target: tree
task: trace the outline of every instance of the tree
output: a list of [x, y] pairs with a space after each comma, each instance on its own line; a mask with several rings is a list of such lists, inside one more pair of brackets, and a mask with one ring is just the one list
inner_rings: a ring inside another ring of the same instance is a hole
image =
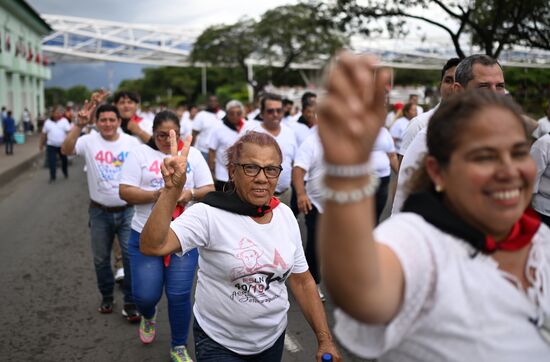
[[[334, 8], [334, 12], [341, 21], [344, 28], [349, 29], [357, 29], [368, 34], [373, 31], [380, 31], [380, 28], [374, 29], [370, 23], [374, 19], [382, 19], [386, 21], [386, 28], [392, 36], [402, 35], [408, 32], [407, 24], [405, 19], [416, 19], [439, 28], [448, 33], [459, 57], [464, 57], [465, 53], [460, 43], [461, 39], [465, 36], [469, 36], [473, 44], [479, 46], [488, 55], [498, 58], [503, 49], [518, 44], [550, 49], [550, 2], [546, 0], [458, 0], [454, 1], [434, 0], [373, 0], [361, 1], [362, 5], [358, 4], [357, 0], [338, 0]], [[430, 15], [429, 7], [436, 8], [442, 11], [457, 27], [450, 25], [448, 19]]]
[[57, 105], [66, 104], [67, 100], [66, 93], [65, 89], [58, 87], [50, 87], [45, 89], [45, 102], [48, 107], [54, 106]]
[[80, 104], [84, 103], [84, 101], [90, 98], [91, 94], [90, 90], [85, 86], [83, 85], [76, 85], [66, 90], [65, 95], [67, 100], [75, 103]]
[[347, 38], [338, 28], [326, 6], [322, 4], [308, 3], [282, 6], [266, 11], [262, 16], [256, 27], [256, 34], [262, 41], [258, 51], [259, 55], [273, 62], [281, 62], [280, 71], [275, 73], [276, 77], [287, 71], [292, 63], [297, 63], [328, 60], [338, 50], [348, 44]]
[[[191, 56], [191, 61], [217, 65], [236, 66], [240, 68], [244, 81], [253, 86], [256, 90], [260, 89], [271, 80], [277, 82], [286, 75], [292, 63], [307, 62], [327, 59], [331, 56], [340, 48], [347, 44], [347, 39], [334, 22], [328, 7], [322, 4], [310, 3], [282, 6], [265, 12], [258, 23], [251, 19], [244, 19], [232, 25], [216, 25], [208, 28], [196, 39]], [[251, 58], [266, 61], [268, 66], [276, 65], [278, 69], [271, 73], [275, 79], [249, 79], [247, 60]]]
[[235, 66], [239, 67], [243, 74], [247, 83], [254, 86], [252, 79], [247, 79], [248, 67], [246, 61], [259, 46], [259, 42], [255, 32], [256, 23], [251, 19], [245, 18], [232, 25], [217, 25], [211, 26], [204, 30], [194, 43], [191, 55], [191, 60], [196, 63], [199, 62], [207, 63], [216, 66]]

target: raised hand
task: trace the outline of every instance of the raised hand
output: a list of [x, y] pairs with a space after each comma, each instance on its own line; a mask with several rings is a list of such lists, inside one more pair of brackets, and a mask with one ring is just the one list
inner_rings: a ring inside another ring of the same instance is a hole
[[111, 93], [102, 88], [102, 89], [92, 93], [91, 98], [91, 102], [96, 106], [102, 104]]
[[389, 70], [377, 68], [377, 59], [371, 56], [355, 55], [348, 53], [341, 53], [328, 71], [325, 86], [327, 93], [320, 103], [318, 108], [319, 124], [319, 133], [324, 149], [324, 157], [327, 162], [340, 165], [360, 164], [368, 161], [370, 152], [380, 129], [384, 122], [386, 112], [385, 101], [385, 86], [389, 81]]
[[96, 103], [95, 105], [93, 101], [88, 102], [88, 100], [86, 100], [83, 107], [82, 108], [77, 114], [77, 125], [81, 127], [83, 127], [91, 123], [92, 118], [91, 116], [94, 111], [96, 107]]
[[174, 130], [170, 130], [169, 135], [171, 151], [171, 156], [164, 159], [161, 165], [161, 169], [166, 189], [176, 189], [181, 191], [185, 185], [186, 179], [187, 160], [192, 140], [191, 136], [186, 137], [183, 148], [178, 155], [178, 148], [176, 134]]

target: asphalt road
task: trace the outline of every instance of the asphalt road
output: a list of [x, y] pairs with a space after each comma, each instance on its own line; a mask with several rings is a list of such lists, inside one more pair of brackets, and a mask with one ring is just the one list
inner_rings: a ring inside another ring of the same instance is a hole
[[[49, 185], [47, 170], [37, 165], [0, 189], [0, 283], [4, 292], [0, 294], [0, 361], [169, 361], [170, 336], [165, 297], [159, 305], [158, 334], [154, 343], [145, 347], [138, 339], [137, 326], [129, 324], [120, 314], [123, 294], [117, 289], [115, 311], [112, 315], [102, 315], [96, 311], [100, 298], [96, 285], [90, 247], [87, 207], [89, 198], [82, 160], [76, 159], [69, 169], [70, 179], [58, 178], [57, 183]], [[316, 349], [315, 336], [292, 299], [283, 361], [313, 361]], [[342, 350], [344, 361], [361, 361]], [[332, 315], [332, 306], [328, 300], [325, 305], [330, 320]], [[192, 333], [190, 334], [189, 347], [193, 353]]]

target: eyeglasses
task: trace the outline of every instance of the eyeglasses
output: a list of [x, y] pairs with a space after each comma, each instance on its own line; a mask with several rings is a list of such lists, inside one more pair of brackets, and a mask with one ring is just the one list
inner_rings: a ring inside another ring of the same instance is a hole
[[270, 109], [266, 109], [265, 112], [270, 115], [275, 114], [275, 113], [279, 114], [283, 113], [283, 108], [268, 108]]
[[243, 171], [246, 176], [255, 177], [263, 170], [264, 174], [267, 178], [276, 178], [279, 176], [283, 169], [281, 166], [275, 166], [269, 165], [264, 167], [254, 164], [247, 164], [233, 163], [236, 165], [242, 167]]
[[[165, 132], [162, 132], [158, 131], [160, 132], [155, 132], [154, 135], [155, 138], [160, 141], [166, 141], [168, 138], [169, 140], [169, 133]], [[180, 137], [179, 136], [179, 131], [176, 130], [176, 138]]]

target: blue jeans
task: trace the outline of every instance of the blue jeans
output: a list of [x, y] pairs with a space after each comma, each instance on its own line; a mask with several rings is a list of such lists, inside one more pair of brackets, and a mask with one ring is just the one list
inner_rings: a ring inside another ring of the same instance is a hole
[[14, 135], [13, 133], [9, 133], [5, 132], [4, 135], [5, 151], [6, 155], [13, 154]]
[[61, 153], [61, 147], [58, 147], [47, 145], [47, 160], [49, 168], [50, 174], [50, 180], [56, 180], [57, 158], [58, 154], [61, 159], [62, 171], [65, 177], [68, 177], [68, 161], [67, 157]]
[[252, 355], [240, 355], [228, 349], [211, 339], [204, 331], [195, 320], [193, 326], [193, 333], [195, 344], [195, 353], [197, 362], [280, 362], [282, 358], [284, 346], [285, 333], [284, 331], [272, 346], [266, 350], [260, 353]]
[[140, 312], [144, 317], [149, 319], [154, 316], [156, 307], [162, 295], [164, 286], [166, 292], [168, 304], [168, 311], [173, 347], [187, 344], [188, 333], [192, 312], [191, 296], [195, 271], [198, 260], [198, 250], [194, 249], [180, 257], [172, 254], [168, 268], [164, 266], [163, 257], [145, 256], [139, 251], [139, 243], [140, 233], [132, 229], [129, 244], [129, 251], [132, 274], [132, 290], [135, 302]]
[[124, 303], [133, 303], [131, 287], [131, 273], [128, 252], [128, 241], [131, 229], [131, 222], [134, 212], [134, 207], [128, 207], [124, 211], [116, 212], [111, 212], [95, 207], [89, 207], [89, 223], [91, 235], [91, 244], [98, 287], [101, 293], [103, 298], [113, 298], [114, 286], [115, 282], [111, 265], [111, 257], [112, 245], [116, 234], [120, 244], [123, 259], [124, 277], [122, 288], [124, 296]]

